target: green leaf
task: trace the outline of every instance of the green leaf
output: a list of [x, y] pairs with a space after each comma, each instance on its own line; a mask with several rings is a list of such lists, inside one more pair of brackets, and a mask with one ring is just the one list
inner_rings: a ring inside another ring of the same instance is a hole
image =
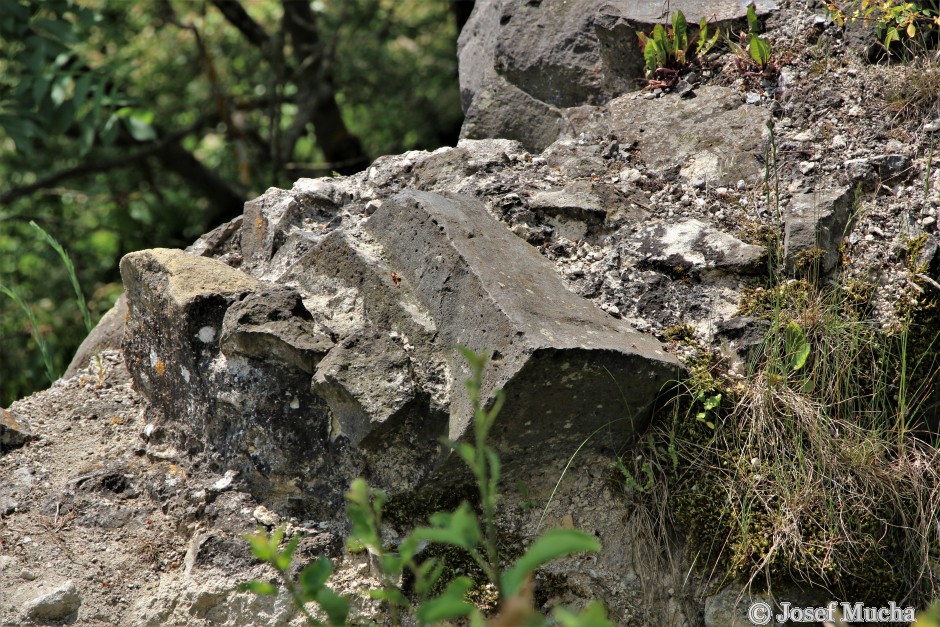
[[433, 588], [442, 575], [447, 565], [443, 560], [436, 558], [428, 558], [419, 565], [415, 572], [415, 591], [419, 597], [425, 597]]
[[0, 124], [6, 133], [14, 142], [18, 151], [25, 154], [31, 154], [33, 150], [32, 138], [36, 137], [40, 134], [40, 130], [31, 120], [24, 118], [18, 118], [11, 116], [0, 116]]
[[274, 567], [280, 570], [284, 571], [289, 570], [292, 559], [300, 540], [300, 535], [297, 535], [290, 540], [284, 550], [277, 552], [274, 559], [271, 562]]
[[71, 76], [59, 76], [53, 81], [50, 92], [50, 97], [54, 105], [59, 106], [65, 101], [68, 90], [72, 82]]
[[100, 136], [103, 144], [106, 145], [111, 145], [117, 138], [119, 128], [118, 125], [119, 119], [115, 114], [111, 114], [101, 130]]
[[751, 56], [758, 64], [762, 68], [766, 67], [770, 60], [771, 52], [771, 48], [768, 41], [752, 34], [749, 38], [749, 42], [748, 49]]
[[796, 352], [793, 355], [791, 359], [791, 369], [794, 371], [798, 371], [806, 364], [810, 351], [810, 347], [809, 343], [803, 343], [798, 347]]
[[93, 121], [87, 114], [79, 126], [79, 152], [80, 156], [85, 156], [90, 150], [93, 145], [96, 134], [96, 129]]
[[47, 130], [49, 135], [54, 136], [64, 133], [72, 124], [75, 118], [75, 108], [73, 102], [67, 101], [55, 109], [48, 122]]
[[64, 20], [40, 19], [33, 22], [33, 26], [38, 29], [47, 33], [53, 37], [64, 43], [70, 43], [75, 41], [75, 34], [70, 24]]
[[688, 46], [688, 31], [687, 22], [682, 11], [678, 11], [673, 17], [673, 51], [676, 58], [680, 57], [680, 53], [684, 54], [684, 52]]
[[273, 583], [258, 580], [254, 580], [245, 583], [239, 584], [236, 589], [243, 592], [246, 591], [261, 595], [277, 595], [277, 588]]
[[467, 577], [459, 577], [450, 582], [439, 597], [425, 602], [417, 609], [417, 617], [422, 624], [432, 624], [447, 620], [469, 616], [475, 609], [473, 605], [464, 600], [464, 596], [473, 586], [473, 581]]
[[438, 512], [431, 516], [431, 527], [420, 527], [414, 530], [411, 535], [415, 540], [432, 542], [460, 547], [466, 550], [471, 550], [477, 547], [482, 537], [477, 517], [468, 503], [464, 502], [452, 513]]
[[392, 603], [399, 606], [407, 606], [409, 602], [402, 592], [396, 588], [371, 589], [368, 593], [371, 598]]
[[755, 3], [748, 4], [747, 15], [747, 19], [749, 31], [749, 35], [753, 35], [759, 33], [760, 25], [756, 12]]
[[653, 39], [655, 43], [654, 50], [656, 58], [655, 68], [667, 67], [669, 59], [670, 42], [665, 29], [662, 25], [657, 24], [654, 28], [653, 33]]
[[72, 96], [72, 100], [75, 104], [76, 107], [80, 107], [86, 100], [90, 91], [93, 77], [91, 73], [85, 73], [76, 81]]
[[332, 563], [326, 556], [320, 556], [316, 561], [311, 563], [302, 570], [299, 576], [299, 583], [303, 592], [307, 598], [312, 599], [316, 593], [324, 586], [332, 573], [333, 568]]
[[803, 330], [797, 322], [790, 322], [786, 328], [784, 334], [787, 353], [790, 357], [790, 361], [789, 366], [792, 371], [798, 371], [806, 364], [811, 348]]
[[512, 596], [517, 593], [527, 576], [533, 573], [542, 565], [555, 559], [582, 552], [595, 552], [600, 550], [600, 543], [592, 536], [581, 531], [564, 529], [555, 529], [547, 532], [537, 539], [511, 569], [502, 575], [502, 591], [505, 596]]
[[562, 627], [612, 627], [613, 623], [608, 618], [604, 604], [596, 600], [588, 604], [581, 612], [576, 614], [573, 611], [563, 607], [556, 608], [553, 613], [554, 617]]
[[157, 135], [153, 127], [142, 117], [136, 115], [129, 117], [126, 121], [128, 130], [134, 139], [141, 142], [149, 141], [153, 141], [157, 139]]
[[333, 626], [342, 626], [346, 624], [347, 619], [349, 612], [349, 600], [326, 587], [322, 587], [317, 593], [315, 599], [316, 602], [328, 616], [329, 624]]

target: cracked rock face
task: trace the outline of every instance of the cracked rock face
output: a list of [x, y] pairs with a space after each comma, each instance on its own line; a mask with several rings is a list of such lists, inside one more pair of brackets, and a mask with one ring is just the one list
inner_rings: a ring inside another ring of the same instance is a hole
[[[454, 347], [493, 352], [484, 387], [485, 398], [503, 388], [509, 400], [492, 434], [508, 474], [558, 461], [602, 425], [617, 424], [614, 438], [623, 441], [647, 423], [655, 397], [666, 381], [678, 375], [678, 363], [653, 337], [639, 333], [569, 289], [550, 261], [493, 217], [483, 202], [465, 194], [404, 189], [363, 203], [362, 188], [322, 180], [301, 183], [291, 191], [273, 190], [248, 205], [240, 232], [241, 268], [181, 251], [153, 250], [127, 255], [121, 265], [129, 299], [125, 354], [136, 383], [159, 418], [157, 439], [192, 450], [207, 450], [279, 507], [328, 517], [341, 512], [342, 494], [351, 479], [364, 473], [376, 484], [393, 492], [418, 488], [449, 459], [440, 439], [462, 440], [472, 436], [472, 406], [463, 383], [470, 371]], [[583, 204], [577, 194], [563, 201], [547, 192], [548, 216], [561, 206]], [[580, 213], [606, 214], [599, 199]]]

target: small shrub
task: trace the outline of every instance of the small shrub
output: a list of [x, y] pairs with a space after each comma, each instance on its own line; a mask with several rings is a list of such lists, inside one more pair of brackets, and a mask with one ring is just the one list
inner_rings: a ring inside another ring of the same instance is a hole
[[874, 25], [874, 33], [886, 50], [891, 51], [893, 44], [901, 44], [902, 49], [907, 50], [919, 35], [924, 42], [928, 34], [935, 33], [940, 25], [940, 13], [937, 2], [900, 2], [896, 0], [853, 0], [846, 2], [830, 1], [826, 3], [829, 12], [841, 27], [848, 21], [862, 20]]

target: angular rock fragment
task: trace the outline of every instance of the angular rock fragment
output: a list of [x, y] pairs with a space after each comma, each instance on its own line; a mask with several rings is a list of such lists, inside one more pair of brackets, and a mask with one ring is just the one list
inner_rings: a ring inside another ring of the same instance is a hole
[[[538, 2], [507, 2], [503, 0], [478, 0], [471, 16], [461, 33], [458, 45], [461, 95], [466, 116], [462, 136], [475, 138], [490, 137], [507, 137], [519, 140], [530, 150], [542, 150], [554, 140], [550, 131], [557, 128], [557, 110], [586, 104], [601, 105], [620, 95], [641, 88], [645, 62], [637, 38], [637, 31], [650, 32], [655, 24], [669, 22], [670, 13], [682, 10], [690, 26], [690, 40], [696, 35], [698, 22], [704, 17], [708, 19], [710, 28], [735, 32], [745, 18], [746, 7], [744, 2], [707, 2], [692, 0], [670, 3], [667, 8], [657, 2], [609, 2], [605, 0], [542, 0]], [[774, 7], [770, 2], [757, 2], [758, 14], [764, 16]]]
[[33, 439], [33, 435], [26, 426], [16, 419], [11, 413], [0, 407], [0, 454], [22, 446], [27, 442]]
[[318, 329], [311, 314], [305, 308], [298, 293], [285, 285], [258, 290], [228, 308], [222, 326], [221, 349], [224, 354], [231, 356], [236, 355], [283, 364], [290, 368], [313, 374], [318, 362], [333, 345], [327, 329]]
[[556, 235], [572, 240], [581, 239], [590, 233], [595, 233], [602, 227], [607, 217], [607, 212], [601, 199], [589, 189], [578, 187], [565, 188], [567, 189], [536, 192], [529, 201], [529, 206], [532, 210], [546, 215], [554, 228]]
[[841, 260], [840, 245], [848, 230], [856, 194], [852, 187], [847, 186], [836, 189], [794, 195], [784, 214], [785, 228], [784, 255], [787, 270], [816, 271], [827, 274], [833, 271]]
[[125, 360], [139, 390], [167, 416], [190, 417], [202, 410], [207, 393], [205, 375], [208, 364], [216, 355], [224, 315], [229, 305], [262, 287], [257, 279], [215, 260], [168, 249], [152, 249], [125, 255], [120, 265], [128, 301], [128, 310], [124, 340]]
[[[476, 351], [491, 350], [495, 356], [487, 377], [487, 392], [501, 386], [507, 393], [507, 404], [493, 432], [504, 451], [527, 457], [530, 462], [552, 454], [605, 424], [615, 423], [614, 431], [626, 435], [643, 424], [661, 384], [677, 374], [677, 363], [655, 340], [606, 315], [588, 301], [568, 291], [549, 261], [494, 220], [479, 201], [465, 197], [406, 191], [389, 200], [367, 223], [366, 228], [383, 246], [392, 266], [419, 296], [435, 322], [440, 349], [462, 344]], [[469, 397], [458, 383], [470, 373], [459, 359], [453, 364], [455, 384], [448, 437], [457, 441], [467, 435], [471, 420]]]
[[669, 272], [681, 272], [696, 275], [709, 271], [739, 274], [753, 274], [766, 270], [766, 250], [762, 247], [745, 243], [697, 219], [687, 219], [674, 223], [658, 222], [642, 228], [626, 242], [626, 251], [640, 264], [654, 267]]
[[56, 621], [68, 618], [78, 610], [81, 604], [81, 597], [73, 580], [68, 580], [56, 589], [38, 596], [27, 602], [24, 607], [26, 616], [33, 620], [46, 621]]

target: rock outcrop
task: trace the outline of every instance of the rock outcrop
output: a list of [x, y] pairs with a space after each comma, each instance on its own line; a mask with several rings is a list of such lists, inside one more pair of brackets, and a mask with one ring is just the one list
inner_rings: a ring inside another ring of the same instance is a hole
[[665, 382], [679, 375], [678, 362], [651, 339], [569, 290], [549, 260], [491, 216], [482, 202], [465, 195], [406, 190], [367, 201], [382, 205], [367, 218], [360, 192], [346, 182], [303, 182], [290, 192], [273, 190], [252, 204], [241, 228], [241, 269], [181, 251], [155, 250], [131, 254], [121, 262], [129, 306], [124, 355], [140, 391], [148, 398], [156, 430], [149, 436], [195, 452], [210, 451], [255, 484], [256, 494], [272, 495], [272, 506], [322, 518], [341, 513], [342, 495], [351, 479], [362, 474], [392, 493], [416, 489], [447, 460], [449, 450], [438, 443], [442, 436], [457, 442], [472, 433], [472, 408], [462, 384], [469, 373], [455, 346], [494, 353], [485, 392], [503, 388], [509, 400], [493, 434], [508, 473], [521, 466], [550, 465], [603, 425], [613, 424], [621, 442], [647, 423], [653, 401]]
[[[603, 105], [620, 95], [637, 90], [643, 85], [645, 62], [638, 41], [637, 32], [650, 32], [655, 24], [669, 21], [670, 12], [681, 11], [692, 26], [706, 18], [711, 29], [733, 30], [744, 22], [746, 3], [734, 1], [712, 2], [689, 0], [665, 4], [645, 2], [616, 3], [603, 0], [543, 0], [526, 2], [511, 0], [478, 0], [460, 36], [459, 47], [461, 95], [466, 118], [461, 136], [468, 138], [500, 137], [518, 140], [529, 150], [539, 152], [558, 138], [566, 125], [565, 109], [582, 105]], [[765, 15], [774, 7], [773, 3], [757, 2], [760, 15]]]
[[[270, 189], [245, 205], [244, 215], [199, 238], [187, 251], [156, 249], [129, 254], [120, 264], [127, 295], [82, 346], [66, 378], [0, 414], [0, 624], [74, 620], [82, 624], [205, 625], [289, 624], [294, 615], [288, 599], [235, 592], [238, 582], [271, 575], [245, 548], [244, 533], [283, 525], [303, 536], [296, 557], [301, 564], [325, 554], [336, 562], [335, 588], [353, 598], [360, 616], [382, 622], [381, 605], [360, 593], [381, 584], [370, 577], [368, 558], [343, 552], [346, 526], [343, 492], [361, 474], [411, 507], [436, 491], [460, 500], [460, 466], [440, 439], [467, 439], [471, 416], [457, 344], [494, 353], [482, 390], [489, 403], [498, 387], [509, 397], [492, 435], [505, 469], [498, 523], [518, 549], [548, 526], [581, 527], [601, 539], [602, 553], [548, 565], [535, 580], [540, 607], [601, 597], [617, 625], [737, 625], [750, 603], [772, 598], [700, 581], [677, 545], [664, 546], [652, 518], [610, 478], [632, 439], [647, 425], [660, 386], [683, 373], [675, 356], [691, 336], [710, 344], [732, 376], [743, 372], [772, 322], [748, 309], [745, 296], [759, 294], [768, 265], [783, 261], [773, 279], [806, 276], [824, 281], [841, 268], [879, 323], [890, 326], [894, 304], [922, 297], [939, 279], [940, 174], [873, 121], [883, 112], [871, 96], [882, 72], [842, 54], [839, 69], [820, 72], [804, 41], [826, 29], [809, 9], [784, 5], [770, 35], [795, 55], [774, 78], [743, 73], [732, 55], [716, 58], [682, 89], [636, 92], [642, 65], [635, 33], [665, 18], [661, 4], [567, 0], [480, 0], [460, 40], [461, 84], [467, 118], [458, 146], [382, 157], [356, 176], [298, 180], [291, 189]], [[745, 3], [682, 2], [667, 7], [721, 25], [742, 19]], [[389, 538], [417, 522], [387, 519]], [[839, 32], [830, 28], [828, 44], [839, 54]]]

